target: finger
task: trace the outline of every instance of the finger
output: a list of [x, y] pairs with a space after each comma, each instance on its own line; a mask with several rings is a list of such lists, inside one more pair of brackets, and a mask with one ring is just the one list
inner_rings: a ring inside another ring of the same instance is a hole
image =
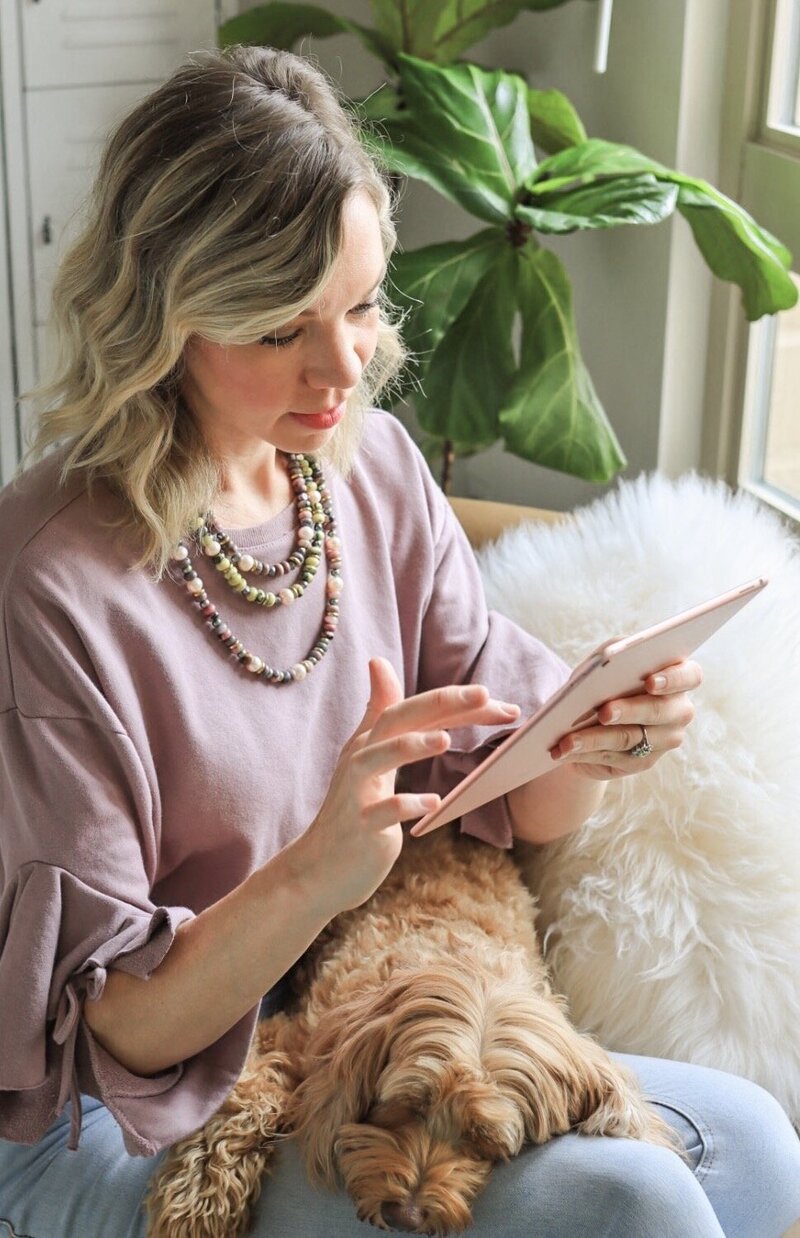
[[605, 702], [598, 711], [598, 719], [602, 726], [639, 724], [648, 726], [669, 725], [689, 725], [695, 715], [695, 708], [688, 693], [679, 693], [658, 699], [648, 695], [631, 697]]
[[391, 663], [387, 658], [375, 657], [368, 660], [370, 687], [370, 694], [362, 720], [353, 733], [349, 742], [352, 743], [361, 737], [370, 733], [377, 720], [387, 708], [403, 698], [403, 688]]
[[414, 729], [426, 729], [439, 726], [494, 724], [504, 721], [510, 723], [520, 716], [520, 711], [517, 705], [492, 699], [484, 685], [448, 685], [406, 698], [386, 709], [377, 721], [375, 728], [375, 737], [386, 738]]
[[385, 708], [404, 699], [404, 688], [393, 665], [390, 660], [384, 657], [376, 657], [369, 660], [371, 692], [371, 702], [378, 704]]
[[376, 742], [367, 742], [352, 756], [352, 765], [356, 775], [376, 777], [398, 769], [402, 766], [433, 757], [446, 751], [450, 744], [450, 737], [446, 730], [414, 731]]
[[431, 793], [418, 794], [410, 793], [397, 793], [378, 803], [372, 805], [365, 811], [370, 827], [378, 829], [393, 825], [400, 821], [405, 821], [420, 818], [439, 806], [441, 799], [439, 795]]
[[[680, 747], [686, 737], [682, 730], [660, 729], [657, 736], [647, 730], [651, 751], [647, 756], [634, 756], [629, 748], [596, 748], [586, 749], [575, 755], [572, 760], [587, 765], [603, 765], [610, 764], [627, 771], [648, 769], [666, 753]], [[641, 738], [639, 733], [639, 738], [634, 741], [638, 744]]]
[[[636, 725], [599, 728], [586, 728], [578, 734], [572, 733], [562, 738], [557, 746], [558, 755], [563, 758], [593, 759], [604, 753], [606, 760], [609, 753], [622, 753], [628, 751], [643, 739], [642, 725]], [[651, 747], [653, 744], [648, 731]]]
[[703, 674], [702, 667], [694, 661], [683, 661], [663, 668], [657, 672], [647, 677], [645, 681], [645, 686], [648, 692], [664, 695], [692, 690], [700, 686], [703, 681]]
[[643, 736], [640, 724], [627, 727], [603, 728], [588, 728], [578, 735], [572, 734], [564, 737], [550, 752], [560, 760], [570, 760], [591, 763], [607, 763], [610, 759], [627, 758], [644, 769], [646, 761], [653, 762], [657, 755], [681, 746], [686, 732], [683, 727], [668, 727], [648, 728], [647, 737], [653, 751], [653, 757], [630, 757], [630, 750], [642, 741]]

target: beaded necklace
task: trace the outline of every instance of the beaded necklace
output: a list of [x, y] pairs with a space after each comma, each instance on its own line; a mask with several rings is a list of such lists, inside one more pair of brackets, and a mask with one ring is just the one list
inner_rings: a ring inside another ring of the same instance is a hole
[[[323, 473], [317, 459], [298, 453], [288, 453], [289, 474], [296, 497], [299, 522], [296, 545], [288, 559], [276, 564], [266, 564], [241, 550], [219, 527], [210, 512], [197, 517], [192, 527], [199, 550], [212, 560], [230, 588], [250, 602], [268, 608], [290, 605], [302, 596], [319, 567], [323, 544], [328, 565], [325, 609], [319, 637], [305, 659], [282, 671], [271, 667], [259, 657], [249, 652], [224, 621], [206, 593], [202, 580], [192, 566], [189, 547], [181, 541], [172, 557], [180, 565], [190, 602], [198, 608], [199, 616], [214, 637], [220, 640], [245, 668], [266, 683], [279, 686], [304, 679], [327, 652], [338, 625], [339, 597], [343, 588], [341, 573], [341, 546]], [[296, 567], [301, 568], [300, 581], [275, 593], [262, 590], [248, 583], [245, 572], [273, 579], [291, 571]]]

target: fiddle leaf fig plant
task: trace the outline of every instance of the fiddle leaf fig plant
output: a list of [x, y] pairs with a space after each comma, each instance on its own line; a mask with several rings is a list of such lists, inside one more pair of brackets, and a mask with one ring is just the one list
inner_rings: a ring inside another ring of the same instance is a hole
[[223, 24], [219, 33], [220, 46], [236, 43], [261, 44], [292, 50], [302, 37], [325, 38], [342, 33], [352, 33], [392, 71], [396, 68], [396, 52], [401, 51], [435, 63], [451, 63], [468, 47], [484, 38], [490, 31], [508, 24], [524, 11], [542, 11], [561, 6], [566, 0], [369, 0], [377, 29], [372, 29], [333, 14], [319, 6], [274, 0], [267, 4], [255, 7]]
[[[560, 259], [540, 244], [539, 237], [631, 225], [655, 225], [677, 211], [685, 217], [707, 265], [720, 278], [738, 284], [749, 321], [791, 307], [797, 301], [789, 251], [737, 204], [706, 182], [672, 170], [629, 146], [589, 137], [571, 102], [557, 90], [533, 90], [521, 75], [464, 62], [443, 63], [488, 30], [527, 9], [552, 7], [563, 0], [521, 3], [516, 0], [371, 0], [378, 30], [352, 29], [389, 67], [392, 79], [356, 105], [364, 140], [390, 173], [420, 179], [485, 225], [469, 238], [394, 254], [390, 272], [390, 294], [404, 317], [404, 337], [413, 358], [389, 399], [412, 398], [425, 439], [420, 446], [429, 461], [444, 459], [440, 485], [447, 492], [454, 455], [473, 455], [502, 439], [507, 450], [537, 464], [600, 483], [610, 480], [627, 462], [580, 355], [568, 276]], [[246, 19], [251, 40], [281, 45], [278, 20], [286, 16], [285, 38], [297, 41], [302, 10], [310, 24], [304, 31], [322, 36], [354, 25], [307, 5], [269, 4], [222, 26], [219, 41], [244, 41]]]
[[[674, 172], [630, 147], [583, 137], [538, 162], [527, 106], [531, 93], [522, 77], [469, 64], [437, 65], [398, 54], [398, 92], [407, 106], [387, 116], [370, 139], [390, 169], [417, 177], [491, 226], [465, 241], [434, 245], [395, 257], [391, 272], [398, 304], [406, 308], [405, 338], [416, 358], [400, 395], [416, 383], [414, 402], [421, 427], [435, 439], [485, 446], [502, 437], [507, 450], [536, 463], [589, 480], [608, 481], [626, 462], [581, 357], [574, 324], [570, 283], [559, 257], [541, 247], [536, 235], [660, 222], [677, 210], [685, 214], [707, 263], [717, 275], [739, 284], [749, 320], [793, 305], [798, 295], [788, 273], [791, 255], [741, 208], [705, 182]], [[521, 327], [517, 356], [511, 342], [515, 316]]]

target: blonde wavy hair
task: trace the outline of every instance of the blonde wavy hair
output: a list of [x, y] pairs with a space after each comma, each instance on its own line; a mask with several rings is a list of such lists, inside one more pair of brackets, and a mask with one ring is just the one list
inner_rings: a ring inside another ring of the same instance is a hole
[[[325, 288], [340, 247], [343, 204], [352, 192], [365, 189], [377, 208], [386, 260], [395, 247], [394, 200], [388, 175], [360, 140], [359, 121], [322, 71], [305, 58], [271, 48], [239, 46], [196, 52], [119, 123], [107, 140], [92, 188], [83, 206], [83, 230], [61, 260], [53, 285], [49, 329], [55, 328], [59, 354], [54, 378], [19, 397], [46, 405], [35, 414], [35, 436], [17, 471], [17, 476], [56, 443], [68, 440], [59, 485], [75, 470], [85, 470], [89, 494], [99, 478], [124, 500], [123, 514], [109, 523], [139, 535], [144, 549], [130, 570], [148, 567], [160, 581], [178, 541], [190, 532], [194, 517], [213, 508], [223, 476], [180, 392], [184, 345], [193, 332], [221, 345], [252, 344], [311, 306]], [[407, 356], [388, 300], [381, 290], [377, 349], [348, 403], [347, 415], [316, 455], [347, 478], [362, 436], [365, 414], [400, 371]]]

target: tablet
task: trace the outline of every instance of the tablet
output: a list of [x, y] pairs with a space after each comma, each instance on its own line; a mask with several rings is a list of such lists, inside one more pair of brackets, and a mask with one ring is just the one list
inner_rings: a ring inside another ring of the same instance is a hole
[[503, 740], [490, 754], [441, 800], [440, 806], [417, 821], [409, 832], [414, 836], [421, 836], [557, 767], [549, 752], [565, 734], [597, 723], [597, 710], [609, 699], [641, 694], [647, 676], [686, 658], [765, 587], [767, 579], [762, 576], [626, 638], [613, 638], [597, 648], [576, 667], [567, 681], [536, 712]]

